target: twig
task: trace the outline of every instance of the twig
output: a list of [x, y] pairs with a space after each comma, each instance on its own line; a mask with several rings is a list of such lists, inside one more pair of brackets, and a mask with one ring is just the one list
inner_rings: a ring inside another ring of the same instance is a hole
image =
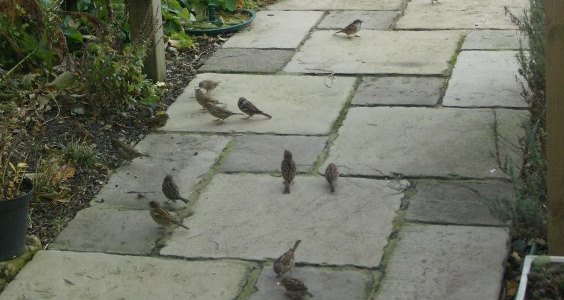
[[55, 97], [50, 93], [49, 94], [55, 103], [57, 107], [57, 114], [52, 118], [44, 122], [47, 123], [54, 120], [54, 119], [58, 118], [59, 114], [60, 116], [60, 111], [61, 111], [60, 107]]
[[36, 51], [36, 49], [31, 52], [14, 66], [14, 67], [7, 72], [6, 73], [2, 78], [2, 80], [5, 80], [10, 74], [12, 72], [17, 68], [26, 60]]

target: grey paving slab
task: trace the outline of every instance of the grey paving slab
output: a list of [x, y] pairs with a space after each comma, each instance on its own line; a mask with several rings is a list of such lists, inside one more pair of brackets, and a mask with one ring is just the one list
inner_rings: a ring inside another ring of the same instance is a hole
[[362, 29], [367, 30], [384, 30], [390, 28], [394, 19], [399, 15], [399, 11], [330, 11], [316, 28], [323, 29], [341, 29], [348, 25], [353, 21], [360, 18], [363, 22], [362, 25]]
[[284, 148], [292, 151], [298, 172], [310, 172], [315, 161], [324, 148], [327, 140], [326, 137], [306, 136], [283, 136], [261, 135], [248, 135], [235, 138], [235, 143], [231, 151], [221, 165], [222, 170], [228, 172], [280, 172], [280, 165], [282, 160]]
[[432, 106], [438, 103], [442, 86], [445, 82], [445, 78], [421, 77], [402, 77], [364, 77], [355, 94], [352, 100], [352, 104], [361, 106], [382, 105], [409, 105]]
[[414, 0], [409, 2], [403, 16], [397, 21], [396, 28], [401, 29], [515, 29], [517, 28], [506, 14], [504, 8], [506, 7], [513, 13], [518, 16], [522, 15], [523, 9], [528, 6], [528, 0], [500, 0], [496, 1], [484, 0], [476, 0], [472, 1], [460, 0], [441, 0], [439, 4], [432, 5], [430, 0]]
[[313, 32], [311, 36], [304, 44], [283, 71], [290, 72], [308, 73], [331, 72], [342, 74], [408, 74], [431, 75], [444, 75], [447, 71], [449, 66], [448, 61], [455, 52], [457, 43], [461, 37], [462, 32], [454, 31], [434, 31], [430, 32], [416, 31], [392, 31], [362, 30], [358, 33], [359, 37], [349, 39], [344, 35], [334, 35], [334, 30], [319, 30]]
[[[169, 131], [222, 132], [228, 133], [239, 132], [315, 135], [321, 135], [329, 133], [342, 108], [352, 91], [356, 79], [348, 77], [336, 77], [333, 81], [323, 76], [258, 75], [242, 74], [220, 74], [204, 73], [196, 76], [185, 90], [169, 108], [167, 112], [170, 118], [163, 130]], [[257, 115], [251, 119], [243, 119], [239, 116], [233, 116], [218, 125], [215, 118], [206, 113], [202, 113], [200, 105], [195, 101], [194, 88], [203, 79], [209, 79], [220, 81], [220, 85], [212, 92], [213, 96], [226, 104], [228, 109], [238, 113], [237, 101], [239, 97], [244, 96], [259, 108], [272, 115], [272, 120]]]
[[510, 110], [435, 108], [388, 107], [356, 107], [350, 109], [331, 149], [328, 160], [336, 163], [342, 174], [353, 175], [391, 176], [398, 174], [409, 176], [432, 176], [484, 178], [507, 178], [507, 175], [500, 170], [492, 153], [496, 153], [492, 127], [497, 117], [498, 132], [504, 137], [499, 142], [501, 160], [509, 156], [516, 165], [522, 159], [520, 153], [514, 148], [522, 134], [521, 122], [529, 116], [526, 111]]
[[492, 215], [487, 206], [488, 202], [497, 197], [514, 197], [513, 188], [511, 183], [495, 181], [480, 182], [476, 181], [430, 181], [425, 180], [417, 182], [415, 190], [416, 192], [415, 196], [410, 199], [410, 203], [406, 215], [406, 219], [410, 221], [451, 224], [468, 225], [482, 225], [497, 226], [501, 225], [498, 219]]
[[159, 236], [159, 227], [151, 218], [148, 210], [125, 210], [107, 209], [95, 207], [90, 207], [79, 212], [76, 216], [59, 235], [55, 241], [50, 245], [50, 249], [81, 251], [117, 253], [144, 255], [149, 255], [154, 247], [156, 241]]
[[184, 222], [191, 230], [183, 232], [175, 231], [165, 247], [161, 250], [161, 254], [188, 257], [236, 257], [246, 259], [276, 258], [298, 239], [302, 240], [296, 262], [321, 263], [336, 265], [345, 264], [374, 267], [379, 265], [387, 238], [392, 230], [392, 221], [400, 204], [402, 193], [390, 187], [392, 182], [354, 178], [339, 178], [336, 194], [331, 194], [323, 176], [297, 176], [291, 194], [282, 194], [283, 186], [281, 177], [275, 177], [268, 175], [244, 174], [229, 175], [217, 173], [194, 207], [195, 214]]
[[247, 30], [239, 32], [223, 44], [223, 48], [262, 48], [293, 49], [297, 47], [306, 36], [311, 28], [321, 19], [323, 12], [317, 11], [260, 11], [256, 13], [256, 18], [253, 22], [251, 27]]
[[199, 68], [199, 72], [247, 72], [274, 73], [280, 71], [291, 58], [294, 53], [292, 50], [288, 50], [268, 49], [269, 50], [258, 49], [222, 48], [218, 50], [207, 60], [203, 66]]
[[459, 54], [443, 100], [443, 106], [470, 107], [527, 107], [528, 105], [520, 95], [521, 91], [521, 86], [516, 78], [518, 74], [519, 65], [516, 58], [517, 51], [464, 51]]
[[519, 50], [522, 44], [524, 49], [529, 49], [527, 37], [523, 34], [516, 30], [479, 30], [477, 31], [471, 31], [466, 37], [462, 46], [461, 50]]
[[347, 1], [337, 0], [314, 0], [310, 1], [294, 0], [281, 0], [276, 3], [268, 6], [268, 9], [277, 10], [396, 10], [400, 9], [402, 2], [401, 0], [383, 0], [379, 1], [365, 0], [351, 0]]
[[70, 299], [184, 299], [235, 299], [245, 281], [245, 276], [252, 264], [230, 261], [188, 261], [136, 256], [127, 256], [96, 253], [83, 253], [50, 250], [38, 252], [35, 256], [0, 295], [0, 299]]
[[123, 165], [112, 174], [108, 182], [90, 204], [94, 206], [114, 207], [134, 209], [146, 209], [148, 202], [153, 200], [161, 202], [167, 200], [162, 193], [162, 180], [168, 174], [172, 175], [179, 188], [181, 196], [187, 197], [191, 194], [191, 190], [209, 171], [231, 138], [220, 136], [211, 136], [189, 135], [166, 133], [168, 134], [149, 134], [135, 147], [139, 150], [152, 156], [134, 160], [129, 164]]
[[387, 266], [376, 300], [400, 299], [408, 300], [413, 299], [498, 299], [504, 270], [503, 263], [506, 257], [508, 249], [509, 236], [505, 229], [496, 227], [446, 226], [436, 225], [411, 225], [403, 227], [400, 236], [400, 240]]
[[[362, 270], [342, 269], [338, 270], [329, 268], [303, 267], [295, 267], [292, 271], [291, 276], [301, 279], [306, 285], [309, 291], [314, 295], [314, 299], [335, 300], [341, 300], [345, 299], [350, 300], [364, 300], [368, 296], [368, 292], [372, 284], [373, 277], [370, 272]], [[251, 295], [250, 300], [285, 300], [289, 299], [286, 295], [282, 286], [276, 284], [280, 280], [272, 270], [272, 265], [265, 265], [255, 286], [256, 292]], [[298, 251], [296, 255], [300, 255]]]

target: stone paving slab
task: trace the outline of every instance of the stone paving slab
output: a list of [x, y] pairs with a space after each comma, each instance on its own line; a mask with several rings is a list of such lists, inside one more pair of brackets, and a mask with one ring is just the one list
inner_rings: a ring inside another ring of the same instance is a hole
[[362, 27], [363, 30], [387, 30], [392, 24], [394, 19], [399, 15], [399, 11], [330, 11], [323, 19], [317, 27], [319, 29], [341, 29], [348, 25], [353, 21], [360, 18], [363, 22]]
[[[148, 210], [123, 210], [107, 209], [95, 207], [91, 207], [80, 211], [77, 215], [66, 227], [59, 235], [55, 241], [50, 245], [50, 249], [81, 251], [116, 253], [126, 254], [149, 255], [155, 246], [155, 242], [159, 236], [159, 227], [151, 218]], [[95, 227], [91, 226], [96, 223]]]
[[360, 106], [385, 105], [405, 105], [432, 106], [437, 104], [439, 100], [442, 86], [445, 82], [444, 78], [422, 77], [405, 77], [364, 77], [355, 94], [352, 100], [352, 104]]
[[400, 240], [386, 268], [384, 278], [380, 285], [379, 294], [374, 298], [378, 300], [399, 299], [499, 299], [504, 268], [503, 263], [506, 257], [509, 236], [505, 229], [497, 227], [484, 227], [429, 225], [410, 225], [404, 226], [400, 234]]
[[292, 151], [298, 172], [303, 173], [312, 171], [314, 163], [318, 156], [323, 150], [327, 141], [327, 137], [303, 136], [283, 136], [261, 135], [249, 135], [235, 138], [236, 142], [226, 159], [222, 162], [221, 169], [226, 172], [280, 172], [280, 167], [283, 156], [283, 150], [286, 149]]
[[[324, 72], [333, 72], [339, 74], [407, 74], [430, 75], [445, 75], [449, 67], [449, 60], [455, 52], [457, 44], [462, 35], [460, 31], [435, 31], [431, 32], [413, 31], [391, 31], [363, 30], [359, 32], [360, 37], [349, 39], [344, 35], [333, 35], [334, 30], [320, 30], [314, 32], [284, 69], [285, 72], [315, 73]], [[418, 55], [413, 55], [415, 50]]]
[[276, 10], [397, 10], [401, 8], [402, 0], [381, 0], [377, 1], [369, 0], [350, 0], [346, 1], [338, 0], [313, 0], [309, 1], [297, 0], [280, 0], [276, 3], [268, 6], [267, 9]]
[[276, 258], [298, 239], [302, 240], [296, 260], [302, 262], [336, 265], [358, 265], [372, 267], [378, 266], [382, 257], [383, 249], [392, 230], [392, 223], [396, 210], [399, 209], [402, 193], [390, 187], [391, 182], [356, 178], [339, 178], [336, 194], [331, 194], [323, 176], [297, 176], [291, 194], [282, 194], [283, 186], [281, 177], [274, 177], [269, 175], [239, 174], [234, 175], [216, 174], [194, 207], [195, 214], [184, 222], [191, 230], [183, 232], [176, 231], [161, 251], [161, 255], [170, 255], [188, 257], [236, 257], [246, 259]]
[[323, 12], [317, 11], [260, 11], [256, 13], [256, 19], [254, 20], [250, 29], [238, 32], [223, 44], [223, 48], [244, 48], [293, 49], [297, 48], [313, 26], [321, 19]]
[[[228, 133], [239, 132], [314, 135], [323, 135], [329, 133], [343, 106], [352, 92], [356, 79], [348, 77], [336, 77], [334, 81], [320, 76], [259, 75], [231, 74], [220, 74], [204, 73], [196, 76], [185, 90], [169, 108], [167, 112], [170, 118], [163, 130], [169, 131], [222, 132]], [[200, 81], [210, 79], [221, 82], [211, 95], [225, 103], [230, 111], [239, 112], [237, 101], [239, 97], [244, 96], [259, 108], [272, 115], [273, 119], [268, 119], [262, 116], [256, 116], [249, 120], [236, 116], [229, 118], [224, 122], [218, 125], [215, 118], [207, 113], [202, 113], [201, 107], [196, 101], [194, 95], [194, 88]]]
[[[294, 267], [291, 276], [301, 279], [306, 285], [309, 291], [314, 295], [314, 299], [333, 300], [341, 300], [345, 299], [350, 300], [364, 300], [368, 295], [369, 288], [372, 286], [373, 277], [371, 273], [365, 270], [351, 269], [343, 269], [337, 270], [329, 268], [301, 267]], [[285, 300], [290, 299], [285, 295], [284, 287], [276, 285], [279, 280], [272, 269], [272, 265], [265, 265], [255, 286], [257, 291], [249, 297], [252, 300]], [[299, 252], [295, 255], [298, 256]]]
[[462, 46], [461, 50], [518, 50], [522, 44], [524, 50], [529, 48], [527, 37], [523, 34], [516, 30], [479, 30], [477, 31], [471, 31], [466, 37]]
[[330, 152], [328, 160], [336, 163], [341, 173], [345, 175], [392, 176], [399, 174], [407, 176], [458, 176], [476, 178], [507, 178], [508, 176], [500, 171], [494, 158], [495, 148], [492, 125], [497, 114], [498, 131], [504, 138], [500, 140], [500, 154], [502, 159], [509, 155], [516, 164], [521, 160], [520, 154], [509, 144], [518, 145], [518, 139], [522, 134], [521, 122], [527, 118], [529, 112], [517, 110], [465, 109], [445, 108], [377, 107], [371, 108], [358, 107], [350, 109], [346, 117]]
[[415, 196], [410, 199], [410, 203], [406, 215], [406, 220], [410, 221], [434, 223], [466, 225], [482, 225], [497, 226], [501, 225], [500, 221], [490, 213], [486, 202], [497, 197], [514, 197], [512, 184], [507, 182], [491, 181], [484, 182], [472, 181], [443, 181], [423, 180], [417, 182], [415, 190], [416, 192]]
[[233, 72], [274, 73], [280, 71], [292, 57], [294, 53], [292, 50], [285, 50], [269, 49], [271, 50], [255, 49], [223, 48], [217, 50], [205, 63], [198, 71], [201, 72]]
[[0, 295], [0, 299], [56, 299], [60, 300], [91, 299], [206, 299], [235, 299], [245, 281], [245, 276], [253, 264], [230, 261], [187, 261], [135, 256], [126, 256], [97, 253], [81, 253], [51, 250], [38, 252], [35, 256]]
[[[110, 178], [108, 182], [91, 202], [92, 206], [104, 206], [134, 209], [146, 209], [149, 202], [153, 200], [162, 202], [167, 199], [162, 193], [162, 181], [166, 174], [171, 174], [179, 187], [180, 194], [185, 197], [189, 197], [191, 190], [209, 171], [229, 141], [229, 137], [174, 134], [150, 134], [140, 141], [136, 148], [140, 151], [152, 156], [134, 160], [129, 164], [121, 166]], [[144, 197], [138, 197], [139, 193]]]
[[408, 4], [403, 16], [398, 21], [396, 25], [396, 29], [516, 29], [516, 27], [505, 13], [504, 7], [506, 7], [513, 13], [518, 16], [522, 15], [523, 8], [528, 7], [528, 0], [476, 0], [472, 1], [462, 0], [440, 0], [440, 4], [432, 5], [430, 0], [411, 0]]
[[527, 107], [527, 104], [520, 95], [521, 91], [521, 86], [515, 78], [518, 74], [519, 65], [516, 58], [517, 51], [462, 51], [459, 55], [446, 91], [443, 101], [443, 106], [470, 107]]

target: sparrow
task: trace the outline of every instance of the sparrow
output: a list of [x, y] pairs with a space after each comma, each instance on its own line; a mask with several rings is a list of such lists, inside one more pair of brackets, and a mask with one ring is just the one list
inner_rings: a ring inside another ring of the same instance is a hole
[[209, 103], [217, 105], [218, 104], [223, 104], [217, 100], [210, 97], [205, 94], [204, 93], [202, 89], [197, 88], [196, 90], [195, 88], [195, 96], [197, 101], [203, 108], [203, 110], [206, 110], [206, 107]]
[[349, 39], [352, 36], [358, 36], [356, 33], [360, 31], [363, 21], [359, 19], [357, 19], [351, 23], [341, 30], [338, 31], [333, 34], [341, 33], [345, 33]]
[[325, 177], [329, 184], [331, 193], [335, 193], [335, 189], [334, 185], [339, 175], [338, 169], [334, 163], [330, 163], [327, 167], [325, 171]]
[[290, 151], [286, 150], [284, 152], [284, 157], [282, 162], [281, 167], [282, 176], [284, 180], [284, 194], [289, 194], [290, 192], [290, 185], [293, 184], [293, 180], [295, 176], [296, 172], [296, 168], [295, 163], [292, 158], [292, 154]]
[[213, 116], [219, 119], [217, 120], [221, 122], [222, 122], [227, 118], [233, 115], [244, 115], [240, 113], [235, 113], [225, 108], [220, 107], [211, 103], [207, 103], [205, 107], [208, 113]]
[[199, 88], [207, 90], [206, 91], [206, 93], [208, 93], [210, 92], [218, 86], [220, 82], [216, 81], [208, 80], [204, 80], [200, 82], [199, 83]]
[[278, 274], [278, 277], [282, 276], [285, 273], [291, 270], [294, 266], [295, 265], [294, 256], [295, 251], [301, 242], [301, 240], [297, 240], [294, 245], [293, 248], [291, 248], [279, 257], [276, 260], [273, 265], [273, 269], [276, 274]]
[[256, 114], [264, 115], [265, 116], [269, 118], [272, 118], [272, 116], [268, 114], [265, 113], [259, 109], [244, 97], [240, 97], [238, 101], [238, 106], [241, 111], [248, 115], [249, 116], [243, 119], [247, 119], [251, 117]]
[[175, 220], [171, 214], [165, 210], [166, 209], [161, 208], [159, 203], [155, 201], [151, 201], [150, 203], [149, 201], [150, 210], [150, 214], [153, 220], [158, 224], [163, 227], [168, 227], [174, 224], [182, 227], [186, 229], [190, 229], [179, 222]]
[[149, 127], [152, 128], [157, 128], [164, 127], [166, 124], [169, 118], [168, 114], [164, 113], [162, 113], [156, 115], [147, 121]]
[[111, 141], [112, 147], [113, 145], [114, 150], [119, 157], [124, 160], [130, 161], [138, 157], [144, 156], [146, 157], [150, 157], [150, 155], [145, 154], [141, 153], [129, 145], [121, 142], [120, 141], [116, 139], [112, 139]]
[[435, 3], [439, 4], [441, 3], [437, 0], [431, 0], [431, 4], [434, 5]]
[[186, 199], [180, 196], [179, 190], [177, 185], [174, 181], [171, 175], [166, 175], [163, 181], [162, 186], [162, 191], [166, 198], [173, 201], [176, 200], [180, 200], [186, 203], [190, 202]]
[[286, 289], [286, 293], [290, 298], [295, 299], [301, 299], [305, 296], [313, 297], [313, 294], [309, 293], [307, 286], [300, 279], [289, 277], [283, 277], [277, 284], [282, 286]]

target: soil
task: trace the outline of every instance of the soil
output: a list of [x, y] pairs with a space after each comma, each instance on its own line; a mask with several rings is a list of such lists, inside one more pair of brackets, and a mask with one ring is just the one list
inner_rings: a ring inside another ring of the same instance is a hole
[[[35, 138], [22, 145], [28, 149], [41, 149], [31, 158], [30, 166], [34, 166], [34, 160], [43, 155], [48, 151], [60, 149], [71, 141], [84, 140], [85, 136], [90, 136], [89, 142], [99, 153], [100, 162], [93, 167], [77, 167], [75, 175], [64, 184], [71, 188], [70, 198], [60, 201], [50, 201], [32, 202], [30, 209], [31, 221], [28, 234], [37, 236], [45, 247], [54, 240], [67, 223], [74, 218], [77, 212], [89, 206], [89, 203], [107, 181], [113, 169], [119, 165], [120, 161], [112, 149], [110, 142], [111, 138], [117, 138], [134, 144], [151, 131], [147, 123], [148, 118], [152, 115], [165, 110], [182, 92], [185, 87], [194, 77], [198, 68], [202, 65], [204, 60], [212, 54], [229, 35], [224, 35], [217, 37], [195, 37], [196, 46], [186, 51], [178, 51], [167, 47], [166, 74], [165, 87], [159, 104], [155, 107], [131, 106], [122, 110], [114, 108], [108, 109], [94, 115], [87, 112], [82, 115], [73, 114], [69, 108], [62, 107], [58, 116], [51, 122], [43, 124], [38, 131], [35, 125]], [[87, 131], [76, 130], [77, 125]]]

